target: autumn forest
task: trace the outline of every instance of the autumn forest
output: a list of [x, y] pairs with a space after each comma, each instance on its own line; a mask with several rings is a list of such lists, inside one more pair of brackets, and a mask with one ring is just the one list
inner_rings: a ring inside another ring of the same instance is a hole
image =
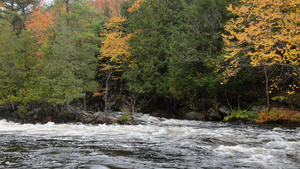
[[[300, 123], [300, 1], [296, 0], [136, 0], [55, 0], [51, 3], [38, 0], [0, 0], [0, 105], [11, 111], [25, 112], [31, 109], [49, 107], [75, 107], [88, 111], [102, 111], [108, 113], [112, 111], [153, 113], [169, 117], [177, 117], [189, 111], [196, 111], [205, 114], [211, 109], [218, 110], [224, 106], [232, 113], [224, 120], [253, 118], [258, 122], [286, 121]], [[253, 106], [261, 108], [254, 112]]]

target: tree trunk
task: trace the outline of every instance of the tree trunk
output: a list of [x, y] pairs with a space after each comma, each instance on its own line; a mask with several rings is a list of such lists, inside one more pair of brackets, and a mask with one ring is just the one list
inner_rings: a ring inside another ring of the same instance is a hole
[[269, 82], [268, 78], [266, 66], [264, 64], [264, 69], [265, 79], [265, 83], [266, 97], [267, 106], [268, 112], [270, 109], [269, 94], [269, 84], [268, 80]]
[[108, 71], [108, 77], [107, 77], [105, 85], [106, 85], [105, 88], [106, 89], [104, 98], [105, 104], [105, 113], [104, 111], [105, 116], [105, 120], [107, 120], [108, 116], [108, 106], [109, 102], [108, 104], [109, 99], [108, 101], [109, 86], [109, 81], [111, 77], [111, 75], [112, 75], [114, 71], [110, 69]]

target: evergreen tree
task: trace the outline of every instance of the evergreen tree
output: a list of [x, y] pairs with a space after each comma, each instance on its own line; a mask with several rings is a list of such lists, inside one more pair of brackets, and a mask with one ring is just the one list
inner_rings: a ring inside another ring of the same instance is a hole
[[226, 0], [182, 0], [182, 8], [178, 14], [178, 24], [174, 24], [172, 28], [172, 33], [170, 43], [170, 56], [168, 68], [169, 72], [169, 81], [171, 92], [176, 98], [192, 98], [196, 96], [209, 96], [216, 87], [219, 81], [218, 78], [219, 74], [215, 71], [218, 64], [221, 60], [219, 56], [221, 53], [223, 45], [221, 34], [223, 31], [223, 25], [226, 20]]
[[130, 44], [132, 50], [131, 52], [135, 64], [128, 67], [124, 73], [124, 76], [128, 82], [130, 90], [142, 93], [153, 92], [162, 95], [167, 95], [168, 92], [167, 81], [168, 49], [169, 38], [171, 33], [169, 29], [175, 19], [175, 14], [172, 10], [172, 7], [178, 3], [174, 1], [152, 0], [142, 1], [139, 8], [132, 12], [128, 19], [130, 27], [133, 33]]
[[98, 45], [100, 41], [98, 33], [103, 19], [103, 15], [94, 10], [86, 1], [77, 0], [79, 1], [73, 1], [66, 6], [63, 1], [56, 1], [52, 9], [56, 15], [54, 20], [53, 26], [49, 29], [51, 35], [48, 39], [42, 46], [40, 50], [41, 54], [41, 61], [38, 69], [39, 73], [37, 77], [31, 80], [32, 87], [25, 91], [29, 101], [33, 100], [38, 100], [61, 105], [67, 104], [76, 99], [85, 98], [85, 94], [88, 92], [95, 92], [97, 84], [94, 80], [96, 74], [97, 62], [95, 55], [95, 53], [99, 50]]

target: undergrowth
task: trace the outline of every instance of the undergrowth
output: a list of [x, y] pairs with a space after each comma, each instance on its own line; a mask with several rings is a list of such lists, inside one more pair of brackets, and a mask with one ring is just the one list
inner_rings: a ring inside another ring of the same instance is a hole
[[250, 111], [238, 109], [239, 110], [233, 110], [231, 114], [226, 116], [227, 117], [224, 117], [223, 121], [239, 121], [237, 120], [247, 121], [255, 119], [258, 119], [259, 117], [258, 112], [252, 111]]
[[269, 111], [267, 109], [263, 110], [259, 113], [259, 119], [255, 120], [256, 122], [261, 123], [300, 123], [300, 112], [298, 111], [288, 109], [284, 108], [274, 108]]

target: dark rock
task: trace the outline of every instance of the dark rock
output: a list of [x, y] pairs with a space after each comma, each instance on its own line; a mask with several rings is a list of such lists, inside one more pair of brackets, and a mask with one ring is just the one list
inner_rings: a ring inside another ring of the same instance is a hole
[[222, 115], [218, 110], [211, 108], [207, 111], [206, 119], [210, 121], [220, 121], [222, 120], [224, 116], [222, 116]]
[[102, 112], [95, 112], [93, 115], [94, 119], [103, 118], [104, 117], [104, 113]]
[[219, 108], [219, 112], [225, 115], [230, 115], [231, 114], [231, 110], [228, 108], [224, 106], [223, 106]]
[[204, 120], [205, 117], [204, 114], [200, 113], [201, 112], [192, 111], [191, 112], [187, 112], [185, 115], [185, 119], [190, 120], [197, 120], [201, 121]]

